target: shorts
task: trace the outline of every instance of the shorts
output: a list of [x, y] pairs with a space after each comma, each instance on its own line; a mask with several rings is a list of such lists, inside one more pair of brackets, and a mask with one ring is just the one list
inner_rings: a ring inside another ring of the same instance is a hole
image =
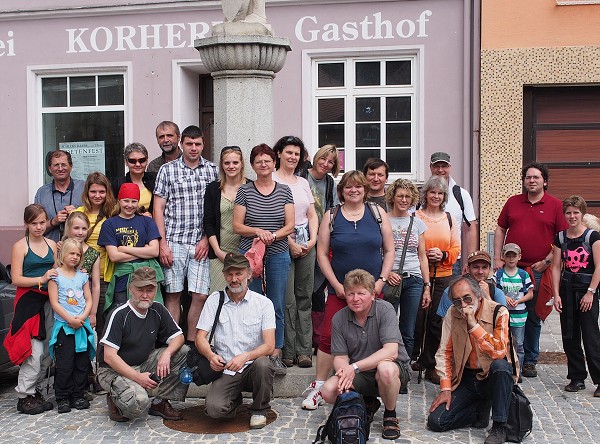
[[[375, 371], [367, 371], [356, 374], [353, 383], [354, 390], [364, 396], [371, 396], [376, 397], [380, 396]], [[395, 361], [399, 368], [399, 377], [402, 385], [407, 384], [410, 379], [409, 371], [402, 365]]]
[[210, 280], [209, 273], [209, 260], [207, 257], [200, 261], [194, 259], [195, 249], [195, 245], [189, 245], [174, 243], [168, 243], [173, 255], [173, 265], [169, 268], [163, 267], [165, 291], [168, 293], [178, 293], [183, 291], [185, 277], [187, 277], [189, 291], [195, 293], [207, 295], [208, 293]]

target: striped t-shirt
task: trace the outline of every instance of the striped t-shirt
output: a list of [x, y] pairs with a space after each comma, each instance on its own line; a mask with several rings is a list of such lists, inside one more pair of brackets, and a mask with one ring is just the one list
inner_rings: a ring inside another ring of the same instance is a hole
[[[273, 232], [283, 227], [285, 223], [285, 205], [294, 203], [290, 188], [286, 185], [275, 182], [275, 189], [268, 195], [263, 195], [256, 188], [254, 182], [242, 185], [239, 189], [234, 203], [245, 207], [246, 211], [244, 225]], [[280, 253], [287, 252], [289, 247], [288, 245], [287, 236], [282, 236], [266, 248], [266, 256]], [[246, 251], [251, 248], [254, 237], [248, 237], [242, 236], [240, 240], [240, 249]]]
[[[533, 285], [529, 276], [529, 274], [520, 269], [517, 269], [517, 273], [511, 276], [502, 268], [502, 274], [497, 286], [505, 293], [506, 297], [510, 297], [517, 301], [523, 297]], [[527, 318], [527, 309], [525, 303], [520, 303], [515, 307], [506, 306], [508, 307], [510, 316], [510, 327], [520, 327], [524, 326]]]

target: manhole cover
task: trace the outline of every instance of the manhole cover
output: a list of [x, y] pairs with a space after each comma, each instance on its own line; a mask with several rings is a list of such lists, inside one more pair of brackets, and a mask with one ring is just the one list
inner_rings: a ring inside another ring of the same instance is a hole
[[[204, 405], [199, 405], [182, 410], [184, 419], [180, 421], [176, 421], [164, 420], [164, 425], [171, 429], [183, 432], [201, 434], [210, 434], [237, 433], [249, 431], [251, 426], [249, 424], [251, 415], [247, 405], [242, 405], [237, 409], [235, 417], [224, 420], [216, 420], [211, 418], [206, 415]], [[267, 414], [267, 425], [271, 423], [277, 418], [277, 414], [273, 410], [269, 410]]]

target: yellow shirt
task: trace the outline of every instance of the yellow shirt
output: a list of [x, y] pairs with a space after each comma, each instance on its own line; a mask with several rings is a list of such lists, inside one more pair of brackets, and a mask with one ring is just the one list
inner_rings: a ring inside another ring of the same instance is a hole
[[94, 226], [94, 228], [86, 242], [87, 245], [93, 248], [100, 253], [100, 278], [103, 279], [107, 259], [107, 254], [105, 248], [98, 245], [98, 240], [100, 232], [102, 225], [106, 218], [103, 218], [97, 225], [96, 222], [98, 215], [89, 213], [86, 211], [84, 206], [80, 206], [75, 210], [81, 212], [85, 214], [88, 218], [90, 222], [90, 228]]
[[150, 206], [150, 202], [152, 197], [152, 193], [145, 187], [141, 188], [140, 189], [140, 199], [138, 204], [139, 208], [143, 206], [148, 212]]

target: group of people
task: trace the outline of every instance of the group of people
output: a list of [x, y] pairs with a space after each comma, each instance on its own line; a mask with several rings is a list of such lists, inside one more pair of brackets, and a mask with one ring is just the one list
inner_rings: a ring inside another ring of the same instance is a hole
[[[70, 177], [72, 161], [68, 151], [49, 152], [47, 167], [54, 180], [41, 188], [25, 211], [26, 236], [12, 247], [12, 277], [17, 288], [14, 319], [5, 345], [19, 370], [17, 410], [33, 415], [54, 408], [41, 394], [40, 384], [52, 359], [56, 360], [55, 391], [59, 413], [90, 407], [85, 392], [91, 380], [97, 392], [106, 391], [109, 417], [121, 422], [147, 413], [176, 421], [183, 416], [169, 401], [184, 399], [188, 388], [178, 378], [189, 347], [195, 347], [222, 376], [212, 383], [206, 399], [206, 414], [217, 419], [234, 416], [244, 390], [253, 392], [251, 428], [264, 427], [275, 376], [292, 366], [311, 367], [316, 347], [316, 374], [301, 405], [311, 411], [349, 388], [363, 393], [370, 420], [384, 402], [382, 437], [395, 440], [401, 433], [395, 409], [399, 393], [407, 393], [412, 370], [425, 371], [425, 378], [441, 388], [431, 405], [428, 428], [438, 431], [469, 426], [485, 428], [493, 420], [486, 443], [504, 442], [511, 386], [522, 377], [535, 377], [543, 308], [559, 310], [570, 381], [565, 391], [585, 389], [586, 359], [593, 382], [600, 385], [600, 363], [597, 286], [600, 280], [599, 233], [584, 226], [585, 200], [575, 195], [562, 202], [547, 193], [548, 169], [537, 162], [522, 168], [523, 193], [509, 198], [497, 221], [493, 258], [477, 248], [477, 222], [470, 194], [452, 180], [450, 155], [439, 151], [430, 157], [431, 176], [420, 189], [401, 178], [386, 186], [390, 168], [382, 159], [368, 159], [362, 171], [347, 171], [335, 186], [341, 160], [335, 145], [323, 145], [310, 161], [302, 139], [291, 136], [252, 148], [249, 160], [257, 178], [246, 178], [243, 152], [237, 145], [222, 148], [217, 165], [202, 157], [204, 138], [198, 126], [188, 126], [181, 134], [176, 124], [165, 120], [155, 130], [162, 155], [148, 163], [148, 150], [138, 142], [125, 146], [126, 177], [110, 180], [96, 171], [83, 182]], [[183, 320], [182, 293], [186, 287], [192, 299]], [[516, 373], [510, 363], [513, 344], [519, 360]], [[93, 329], [98, 333], [98, 356]]]

